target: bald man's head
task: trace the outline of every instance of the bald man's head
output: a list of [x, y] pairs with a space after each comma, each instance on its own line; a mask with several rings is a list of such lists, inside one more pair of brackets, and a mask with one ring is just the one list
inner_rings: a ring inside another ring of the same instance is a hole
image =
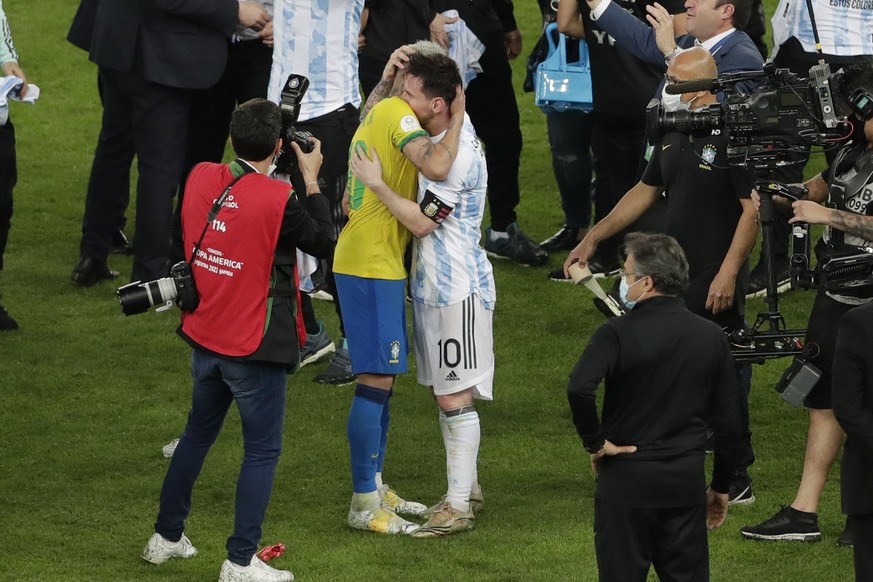
[[712, 79], [716, 78], [718, 73], [715, 61], [710, 52], [701, 46], [695, 46], [681, 52], [673, 58], [668, 69], [668, 75], [673, 79], [677, 81], [685, 81], [701, 79]]

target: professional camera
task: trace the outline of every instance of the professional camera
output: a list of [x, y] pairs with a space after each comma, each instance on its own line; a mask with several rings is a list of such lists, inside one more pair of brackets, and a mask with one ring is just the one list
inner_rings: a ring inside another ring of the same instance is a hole
[[[777, 167], [799, 163], [803, 159], [797, 155], [812, 146], [834, 147], [851, 133], [852, 125], [846, 121], [852, 110], [873, 109], [873, 96], [861, 87], [850, 92], [843, 86], [843, 70], [831, 75], [829, 64], [823, 63], [810, 67], [809, 78], [802, 78], [785, 69], [778, 69], [769, 61], [761, 71], [728, 73], [717, 78], [674, 83], [665, 87], [665, 93], [677, 94], [706, 90], [726, 93], [725, 101], [696, 111], [666, 112], [660, 102], [651, 104], [648, 113], [648, 134], [654, 142], [669, 131], [690, 134], [723, 131], [727, 137], [727, 155], [729, 164], [756, 170], [771, 170]], [[735, 90], [736, 83], [762, 78], [762, 84], [754, 93], [738, 94]]]
[[301, 101], [309, 86], [309, 80], [303, 75], [290, 74], [280, 96], [280, 107], [282, 122], [281, 135], [283, 144], [276, 162], [276, 173], [291, 175], [296, 170], [297, 164], [296, 155], [291, 146], [292, 142], [297, 143], [304, 153], [309, 153], [314, 149], [314, 144], [311, 140], [312, 134], [306, 131], [298, 131], [295, 126], [299, 113]]
[[139, 281], [127, 284], [117, 290], [118, 299], [124, 314], [128, 316], [146, 312], [151, 306], [162, 305], [156, 311], [164, 311], [170, 309], [174, 303], [183, 311], [189, 312], [195, 310], [199, 304], [199, 296], [195, 284], [190, 263], [186, 261], [180, 261], [171, 268], [169, 277], [143, 283]]

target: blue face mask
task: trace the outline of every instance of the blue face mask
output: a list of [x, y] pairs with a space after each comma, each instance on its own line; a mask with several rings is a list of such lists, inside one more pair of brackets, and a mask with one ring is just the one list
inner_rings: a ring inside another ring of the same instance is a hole
[[619, 288], [619, 293], [622, 304], [628, 309], [632, 309], [645, 294], [641, 295], [637, 300], [630, 301], [627, 295], [630, 287], [634, 286], [642, 281], [642, 278], [638, 279], [635, 283], [628, 285], [626, 280], [626, 276], [622, 275]]

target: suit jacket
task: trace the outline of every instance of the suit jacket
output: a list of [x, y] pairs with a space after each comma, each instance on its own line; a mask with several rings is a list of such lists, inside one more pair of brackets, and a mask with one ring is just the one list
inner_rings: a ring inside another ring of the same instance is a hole
[[67, 40], [76, 47], [86, 51], [90, 51], [91, 41], [93, 34], [99, 0], [82, 0], [72, 21], [70, 29], [67, 36]]
[[238, 18], [238, 0], [99, 0], [90, 49], [90, 59], [101, 67], [133, 75], [158, 84], [185, 89], [208, 88], [217, 82], [223, 72], [227, 58], [227, 38], [233, 34]]
[[833, 364], [832, 395], [834, 413], [847, 435], [841, 467], [841, 481], [842, 511], [847, 514], [873, 514], [873, 302], [866, 305], [850, 310], [843, 316], [837, 339]]
[[[617, 45], [642, 60], [662, 67], [666, 70], [664, 55], [657, 46], [654, 29], [628, 13], [616, 4], [611, 3], [597, 21], [597, 25], [616, 40]], [[754, 43], [745, 32], [736, 29], [725, 41], [713, 55], [719, 74], [740, 71], [762, 71], [763, 60]], [[738, 82], [736, 86], [738, 91], [749, 93], [755, 90], [759, 84], [758, 80]], [[693, 47], [696, 40], [693, 36], [687, 34], [676, 38], [677, 45], [684, 49]], [[719, 101], [723, 101], [725, 95], [718, 93]], [[663, 84], [657, 93], [659, 97]]]

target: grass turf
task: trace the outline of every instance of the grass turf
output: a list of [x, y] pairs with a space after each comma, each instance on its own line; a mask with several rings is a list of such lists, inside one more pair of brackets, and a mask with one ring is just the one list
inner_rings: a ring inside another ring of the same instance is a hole
[[[0, 334], [0, 580], [201, 580], [214, 578], [224, 557], [224, 542], [232, 527], [234, 485], [242, 452], [238, 415], [232, 411], [198, 482], [187, 532], [201, 553], [196, 558], [153, 567], [137, 557], [151, 532], [166, 463], [159, 449], [182, 431], [189, 402], [189, 350], [175, 336], [176, 314], [148, 314], [126, 319], [117, 307], [111, 282], [80, 290], [68, 278], [77, 257], [83, 201], [100, 116], [95, 67], [64, 39], [77, 0], [8, 0], [4, 3], [26, 74], [45, 91], [36, 106], [12, 105], [18, 135], [19, 179], [13, 228], [1, 285], [3, 303], [21, 323], [21, 332]], [[479, 405], [483, 426], [480, 473], [488, 504], [473, 532], [450, 539], [426, 541], [352, 533], [344, 524], [350, 492], [345, 424], [352, 388], [322, 386], [311, 382], [324, 364], [304, 368], [289, 380], [285, 443], [262, 543], [286, 542], [289, 551], [275, 565], [293, 569], [299, 580], [401, 580], [552, 581], [597, 579], [592, 532], [593, 480], [571, 424], [564, 394], [567, 375], [590, 335], [602, 321], [584, 290], [547, 281], [546, 272], [564, 259], [556, 255], [547, 268], [530, 269], [495, 260], [499, 299], [494, 321], [497, 362], [495, 402]], [[751, 408], [757, 460], [752, 469], [756, 504], [732, 510], [724, 527], [710, 535], [713, 580], [851, 580], [851, 552], [833, 545], [842, 527], [836, 467], [825, 490], [820, 509], [825, 542], [813, 545], [755, 543], [740, 539], [738, 528], [764, 519], [793, 498], [801, 467], [807, 415], [784, 404], [771, 389], [787, 360], [755, 368]], [[432, 504], [444, 491], [444, 456], [433, 402], [409, 373], [397, 382], [386, 476], [402, 495]], [[522, 159], [520, 221], [535, 241], [553, 234], [562, 219], [550, 162], [544, 117], [519, 90], [525, 146]], [[528, 51], [537, 37], [539, 20], [535, 2], [517, 2], [516, 13]], [[812, 295], [793, 291], [782, 304], [790, 326], [803, 327]], [[316, 303], [334, 336], [337, 330], [331, 306]], [[129, 257], [111, 257], [110, 265], [129, 277]], [[523, 58], [515, 62], [515, 86], [521, 86]], [[750, 315], [764, 307], [757, 299], [749, 305]]]

